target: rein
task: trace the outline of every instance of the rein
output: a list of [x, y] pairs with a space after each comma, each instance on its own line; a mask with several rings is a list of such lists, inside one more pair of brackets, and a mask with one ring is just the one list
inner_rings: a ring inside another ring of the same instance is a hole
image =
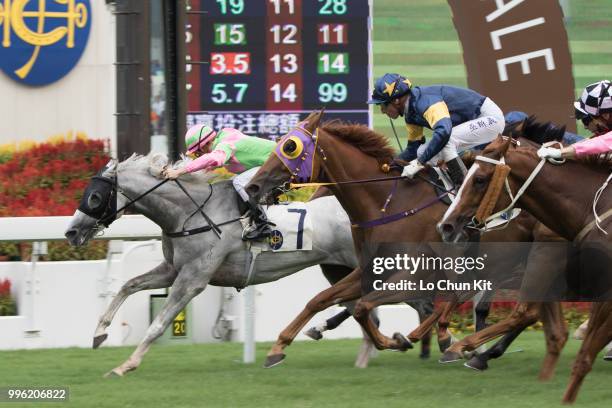
[[422, 205], [409, 210], [383, 217], [373, 220], [361, 222], [352, 223], [352, 228], [369, 228], [378, 226], [397, 221], [410, 216], [414, 215], [423, 210], [437, 203], [444, 197], [449, 193], [444, 193]]
[[[222, 231], [219, 227], [225, 225], [241, 220], [241, 217], [236, 218], [217, 224], [204, 212], [203, 208], [212, 196], [212, 185], [209, 185], [211, 191], [203, 204], [199, 205], [196, 201], [178, 179], [173, 180], [190, 200], [195, 204], [197, 208], [183, 223], [183, 230], [176, 232], [168, 232], [164, 231], [164, 234], [172, 238], [184, 237], [206, 232], [213, 230], [220, 240]], [[129, 198], [125, 193], [118, 189], [117, 182], [117, 178], [102, 177], [110, 184], [115, 192], [120, 192], [130, 201], [120, 208], [103, 217], [96, 222], [97, 229], [102, 225], [108, 226], [113, 221], [117, 218], [117, 215], [166, 183], [172, 179], [164, 179], [148, 190], [133, 199]], [[186, 222], [199, 212], [209, 225], [188, 230], [184, 230]], [[106, 213], [111, 206], [111, 200], [108, 201]]]
[[398, 180], [406, 177], [402, 176], [393, 176], [389, 177], [384, 177], [368, 179], [358, 180], [343, 181], [331, 182], [323, 182], [301, 183], [290, 183], [289, 186], [290, 189], [294, 189], [304, 187], [315, 187], [335, 185], [344, 185], [359, 184], [375, 182], [380, 182]]
[[[353, 228], [369, 228], [378, 226], [397, 221], [403, 218], [411, 216], [435, 204], [451, 192], [442, 187], [445, 192], [424, 204], [415, 208], [379, 218], [374, 220], [359, 222], [354, 222], [351, 220]], [[391, 190], [380, 211], [385, 212], [396, 190], [399, 179], [406, 178], [401, 176], [396, 176], [376, 178], [361, 180], [321, 182], [293, 183], [289, 183], [289, 189], [311, 186], [350, 185], [375, 182], [396, 181]], [[309, 137], [314, 143], [311, 142], [310, 149], [304, 149], [301, 153], [301, 160], [305, 162], [307, 157], [311, 162], [312, 167], [318, 151], [321, 156], [321, 166], [325, 172], [329, 175], [325, 163], [327, 159], [324, 149], [318, 143], [319, 135], [318, 128], [315, 130], [314, 135], [299, 126], [296, 130], [301, 130], [296, 134], [292, 135], [300, 137], [302, 141]], [[303, 172], [304, 165], [296, 165], [293, 169], [290, 162], [287, 158], [283, 159], [283, 155], [282, 146], [292, 133], [290, 133], [280, 141], [276, 152], [277, 156], [289, 170], [291, 174], [291, 179], [298, 178], [312, 180], [313, 172], [312, 168], [310, 174]], [[386, 173], [390, 171], [392, 166], [397, 166], [397, 162], [390, 165], [385, 163], [381, 166], [381, 170]], [[436, 187], [440, 187], [435, 183], [425, 180]]]
[[[123, 211], [128, 207], [132, 205], [164, 184], [169, 181], [169, 179], [165, 179], [160, 182], [151, 188], [134, 199], [130, 199], [125, 193], [121, 192], [126, 198], [130, 201], [122, 207], [113, 211], [112, 213], [98, 220], [97, 221], [96, 226], [102, 224], [107, 226], [111, 224], [106, 225], [105, 222], [111, 220], [111, 222], [115, 220], [117, 215]], [[113, 190], [118, 191], [116, 178], [112, 179], [107, 177], [99, 177], [106, 179], [112, 186]], [[110, 199], [107, 205], [107, 209], [111, 204]]]

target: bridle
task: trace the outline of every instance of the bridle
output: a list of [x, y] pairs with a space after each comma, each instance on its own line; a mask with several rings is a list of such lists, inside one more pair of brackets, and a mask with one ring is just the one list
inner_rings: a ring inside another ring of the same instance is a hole
[[[79, 206], [79, 210], [89, 216], [95, 219], [96, 222], [93, 228], [97, 231], [109, 226], [118, 218], [123, 211], [171, 180], [167, 179], [162, 180], [146, 191], [135, 198], [131, 198], [118, 187], [118, 179], [117, 175], [109, 177], [98, 174], [92, 178], [92, 181], [87, 188]], [[216, 223], [205, 213], [204, 208], [212, 196], [213, 188], [209, 183], [209, 193], [203, 204], [198, 204], [196, 201], [178, 179], [173, 180], [196, 207], [195, 211], [185, 219], [181, 230], [177, 232], [169, 232], [163, 231], [164, 235], [172, 238], [185, 237], [213, 230], [220, 240], [222, 231], [219, 227], [228, 224], [239, 221], [243, 217], [239, 217], [219, 223]], [[199, 212], [208, 224], [208, 225], [192, 229], [186, 230], [184, 225]], [[93, 194], [97, 194], [101, 197], [106, 197], [103, 201], [102, 206], [91, 207], [88, 202], [89, 198]], [[129, 201], [117, 210], [117, 199], [119, 193]]]
[[314, 173], [314, 164], [316, 153], [318, 150], [322, 161], [328, 160], [324, 151], [318, 143], [318, 126], [312, 134], [305, 126], [304, 121], [280, 139], [275, 149], [274, 153], [288, 170], [290, 174], [290, 182], [307, 183], [311, 183]]
[[[496, 167], [493, 178], [485, 193], [484, 198], [477, 211], [470, 222], [466, 227], [483, 232], [505, 228], [511, 220], [511, 216], [516, 204], [540, 172], [547, 161], [553, 164], [563, 164], [565, 160], [548, 159], [542, 158], [517, 192], [515, 196], [512, 192], [508, 179], [511, 169], [505, 162], [505, 157], [503, 156], [498, 160], [480, 155], [474, 159], [478, 162], [490, 164]], [[493, 214], [491, 212], [499, 200], [501, 193], [504, 189], [510, 198], [510, 204], [503, 209]], [[491, 221], [500, 217], [504, 218], [505, 222], [495, 227], [488, 227], [487, 224]], [[557, 144], [563, 147], [561, 143], [557, 141], [542, 144], [543, 147], [548, 147], [552, 145]], [[512, 143], [521, 146], [518, 140], [510, 139]], [[501, 174], [504, 176], [496, 179], [495, 174]], [[503, 183], [505, 189], [501, 188], [500, 183]], [[505, 140], [508, 136], [502, 136]]]

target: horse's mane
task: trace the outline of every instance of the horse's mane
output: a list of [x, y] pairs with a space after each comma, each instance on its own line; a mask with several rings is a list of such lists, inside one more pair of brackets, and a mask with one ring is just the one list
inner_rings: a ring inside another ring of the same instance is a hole
[[[127, 159], [119, 163], [118, 170], [124, 170], [136, 166], [145, 167], [150, 175], [158, 179], [162, 179], [163, 177], [161, 173], [165, 166], [169, 166], [173, 168], [180, 168], [184, 166], [188, 163], [188, 160], [184, 158], [173, 163], [170, 163], [168, 158], [165, 154], [159, 153], [150, 153], [147, 155], [134, 154]], [[186, 174], [181, 176], [180, 180], [189, 183], [199, 184], [202, 183], [210, 183], [219, 178], [219, 175], [211, 172], [204, 172], [200, 171]]]
[[523, 137], [533, 142], [541, 145], [542, 144], [553, 141], [562, 141], [566, 128], [565, 126], [559, 126], [551, 122], [538, 122], [536, 116], [532, 115], [522, 121], [507, 125], [506, 126], [503, 133], [504, 135], [511, 136], [515, 138], [519, 137]]
[[345, 123], [339, 120], [334, 120], [323, 123], [322, 129], [329, 133], [342, 139], [346, 142], [357, 148], [363, 153], [380, 160], [384, 160], [392, 158], [395, 153], [394, 149], [390, 146], [386, 138], [382, 135], [372, 130], [367, 126], [360, 124]]

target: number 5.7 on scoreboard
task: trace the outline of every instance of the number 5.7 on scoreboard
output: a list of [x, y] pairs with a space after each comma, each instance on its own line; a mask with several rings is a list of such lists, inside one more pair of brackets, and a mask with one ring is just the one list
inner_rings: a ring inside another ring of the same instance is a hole
[[248, 83], [235, 83], [230, 85], [222, 83], [215, 83], [212, 87], [212, 92], [211, 101], [216, 104], [232, 103], [234, 102], [241, 103], [248, 88]]

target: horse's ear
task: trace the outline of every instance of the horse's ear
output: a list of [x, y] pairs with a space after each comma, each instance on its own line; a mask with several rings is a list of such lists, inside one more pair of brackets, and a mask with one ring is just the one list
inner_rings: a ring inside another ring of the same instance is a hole
[[559, 132], [557, 136], [557, 140], [562, 141], [567, 129], [566, 125], [563, 125], [559, 130]]
[[502, 139], [502, 143], [500, 147], [500, 151], [499, 152], [501, 157], [503, 157], [506, 153], [509, 148], [513, 143], [514, 139], [511, 137], [504, 137], [500, 134], [498, 137]]
[[325, 109], [326, 108], [322, 108], [320, 111], [316, 111], [312, 113], [307, 117], [306, 121], [307, 121], [306, 127], [312, 134], [318, 128], [321, 122]]
[[100, 174], [107, 177], [111, 177], [116, 171], [118, 163], [118, 160], [115, 158], [111, 158], [109, 161], [101, 171]]

